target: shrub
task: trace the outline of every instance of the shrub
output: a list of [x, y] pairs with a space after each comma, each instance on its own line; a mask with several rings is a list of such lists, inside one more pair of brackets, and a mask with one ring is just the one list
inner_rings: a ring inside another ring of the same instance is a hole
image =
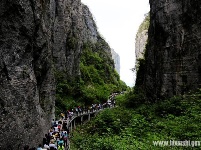
[[[118, 96], [117, 101], [119, 105], [118, 108], [105, 110], [99, 114], [96, 118], [89, 122], [76, 132], [77, 134], [79, 130], [79, 136], [73, 138], [72, 140], [75, 145], [75, 149], [83, 148], [80, 149], [109, 149], [113, 150], [132, 149], [140, 149], [144, 150], [151, 149], [157, 150], [164, 149], [171, 149], [168, 147], [154, 146], [152, 141], [162, 140], [167, 141], [171, 140], [182, 141], [188, 140], [193, 141], [201, 141], [201, 114], [201, 104], [200, 93], [196, 93], [191, 95], [179, 96], [168, 99], [164, 101], [160, 101], [156, 103], [145, 103], [140, 105], [134, 109], [127, 108], [123, 105], [127, 100], [125, 95]], [[175, 146], [170, 148], [175, 150], [180, 149], [189, 149], [189, 147], [181, 147]], [[80, 131], [83, 131], [81, 138]], [[199, 147], [194, 147], [194, 149], [199, 149]], [[79, 141], [75, 141], [79, 137]]]

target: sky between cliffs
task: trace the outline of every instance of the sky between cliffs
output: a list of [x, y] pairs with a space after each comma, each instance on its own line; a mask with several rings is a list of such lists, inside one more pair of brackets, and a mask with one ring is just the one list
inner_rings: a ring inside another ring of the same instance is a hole
[[120, 78], [129, 86], [134, 86], [135, 78], [135, 74], [131, 70], [135, 65], [135, 36], [140, 25], [144, 19], [144, 15], [149, 11], [149, 0], [80, 0], [87, 5], [92, 13], [97, 26], [100, 33], [108, 43], [112, 49], [113, 49], [119, 54], [120, 58]]

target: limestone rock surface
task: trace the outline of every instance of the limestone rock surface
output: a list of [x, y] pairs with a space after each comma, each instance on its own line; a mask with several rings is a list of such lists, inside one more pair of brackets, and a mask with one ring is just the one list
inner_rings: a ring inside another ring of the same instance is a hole
[[112, 58], [114, 61], [115, 68], [118, 74], [120, 75], [120, 58], [119, 54], [114, 51], [114, 49], [111, 49], [112, 57]]
[[141, 85], [146, 92], [147, 97], [155, 102], [159, 98], [163, 98], [170, 97], [174, 95], [180, 95], [186, 93], [186, 92], [195, 90], [200, 87], [201, 83], [201, 48], [201, 28], [200, 24], [201, 6], [201, 1], [195, 0], [178, 1], [172, 0], [164, 0], [158, 1], [154, 0], [150, 0], [150, 24], [147, 51], [145, 55], [145, 68], [144, 75], [143, 84]]
[[80, 75], [79, 64], [83, 43], [88, 42], [95, 43], [99, 40], [99, 48], [106, 51], [111, 58], [111, 50], [109, 46], [99, 34], [92, 16], [87, 6], [83, 5], [80, 0], [37, 0], [2, 0], [0, 4], [0, 128], [0, 149], [5, 150], [9, 147], [14, 150], [22, 150], [24, 145], [27, 144], [31, 147], [36, 146], [40, 143], [44, 135], [50, 127], [50, 120], [55, 117], [55, 97], [56, 87], [55, 72], [60, 71], [64, 72], [67, 78], [75, 77]]

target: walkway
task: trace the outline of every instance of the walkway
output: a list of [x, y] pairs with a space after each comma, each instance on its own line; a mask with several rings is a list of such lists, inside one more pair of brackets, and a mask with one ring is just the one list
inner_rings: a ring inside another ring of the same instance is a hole
[[[96, 116], [96, 114], [105, 109], [107, 109], [105, 108], [97, 110], [95, 110], [90, 111], [90, 110], [85, 111], [81, 112], [78, 112], [78, 114], [74, 114], [72, 117], [72, 119], [63, 120], [63, 124], [67, 123], [66, 124], [67, 129], [71, 132], [70, 133], [72, 132], [75, 127], [76, 129], [76, 125], [80, 125], [87, 121], [90, 121], [92, 117]], [[67, 146], [66, 150], [70, 149], [70, 142], [68, 139], [68, 148]], [[113, 108], [113, 106], [109, 107], [106, 107], [109, 108]]]
[[[80, 107], [77, 107], [75, 112], [68, 112], [68, 115], [62, 115], [64, 119], [58, 120], [59, 121], [54, 121], [54, 124], [52, 124], [52, 127], [48, 134], [49, 135], [49, 140], [50, 138], [52, 142], [53, 139], [53, 144], [57, 145], [54, 147], [56, 148], [58, 144], [60, 138], [64, 139], [64, 132], [67, 132], [68, 134], [67, 147], [66, 145], [65, 150], [69, 150], [70, 148], [70, 139], [69, 141], [70, 134], [76, 126], [76, 125], [80, 125], [87, 121], [90, 121], [92, 117], [96, 116], [96, 114], [103, 110], [107, 108], [111, 108], [115, 107], [115, 102], [114, 98], [117, 94], [115, 93], [111, 95], [110, 94], [109, 100], [108, 98], [107, 102], [102, 105], [101, 104], [97, 105], [96, 104], [92, 105], [91, 109], [89, 110], [85, 110], [77, 109]], [[48, 140], [46, 142], [49, 146], [49, 144]], [[58, 130], [58, 127], [62, 127], [60, 128]], [[64, 117], [66, 116], [67, 118]], [[46, 137], [47, 140], [48, 138]], [[44, 142], [43, 143], [44, 145]]]

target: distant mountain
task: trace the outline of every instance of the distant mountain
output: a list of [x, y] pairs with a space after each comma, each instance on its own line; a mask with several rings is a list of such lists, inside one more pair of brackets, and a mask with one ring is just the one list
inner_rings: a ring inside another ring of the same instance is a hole
[[119, 54], [114, 51], [114, 49], [111, 49], [112, 57], [113, 61], [114, 59], [115, 68], [118, 74], [120, 75], [120, 58]]

